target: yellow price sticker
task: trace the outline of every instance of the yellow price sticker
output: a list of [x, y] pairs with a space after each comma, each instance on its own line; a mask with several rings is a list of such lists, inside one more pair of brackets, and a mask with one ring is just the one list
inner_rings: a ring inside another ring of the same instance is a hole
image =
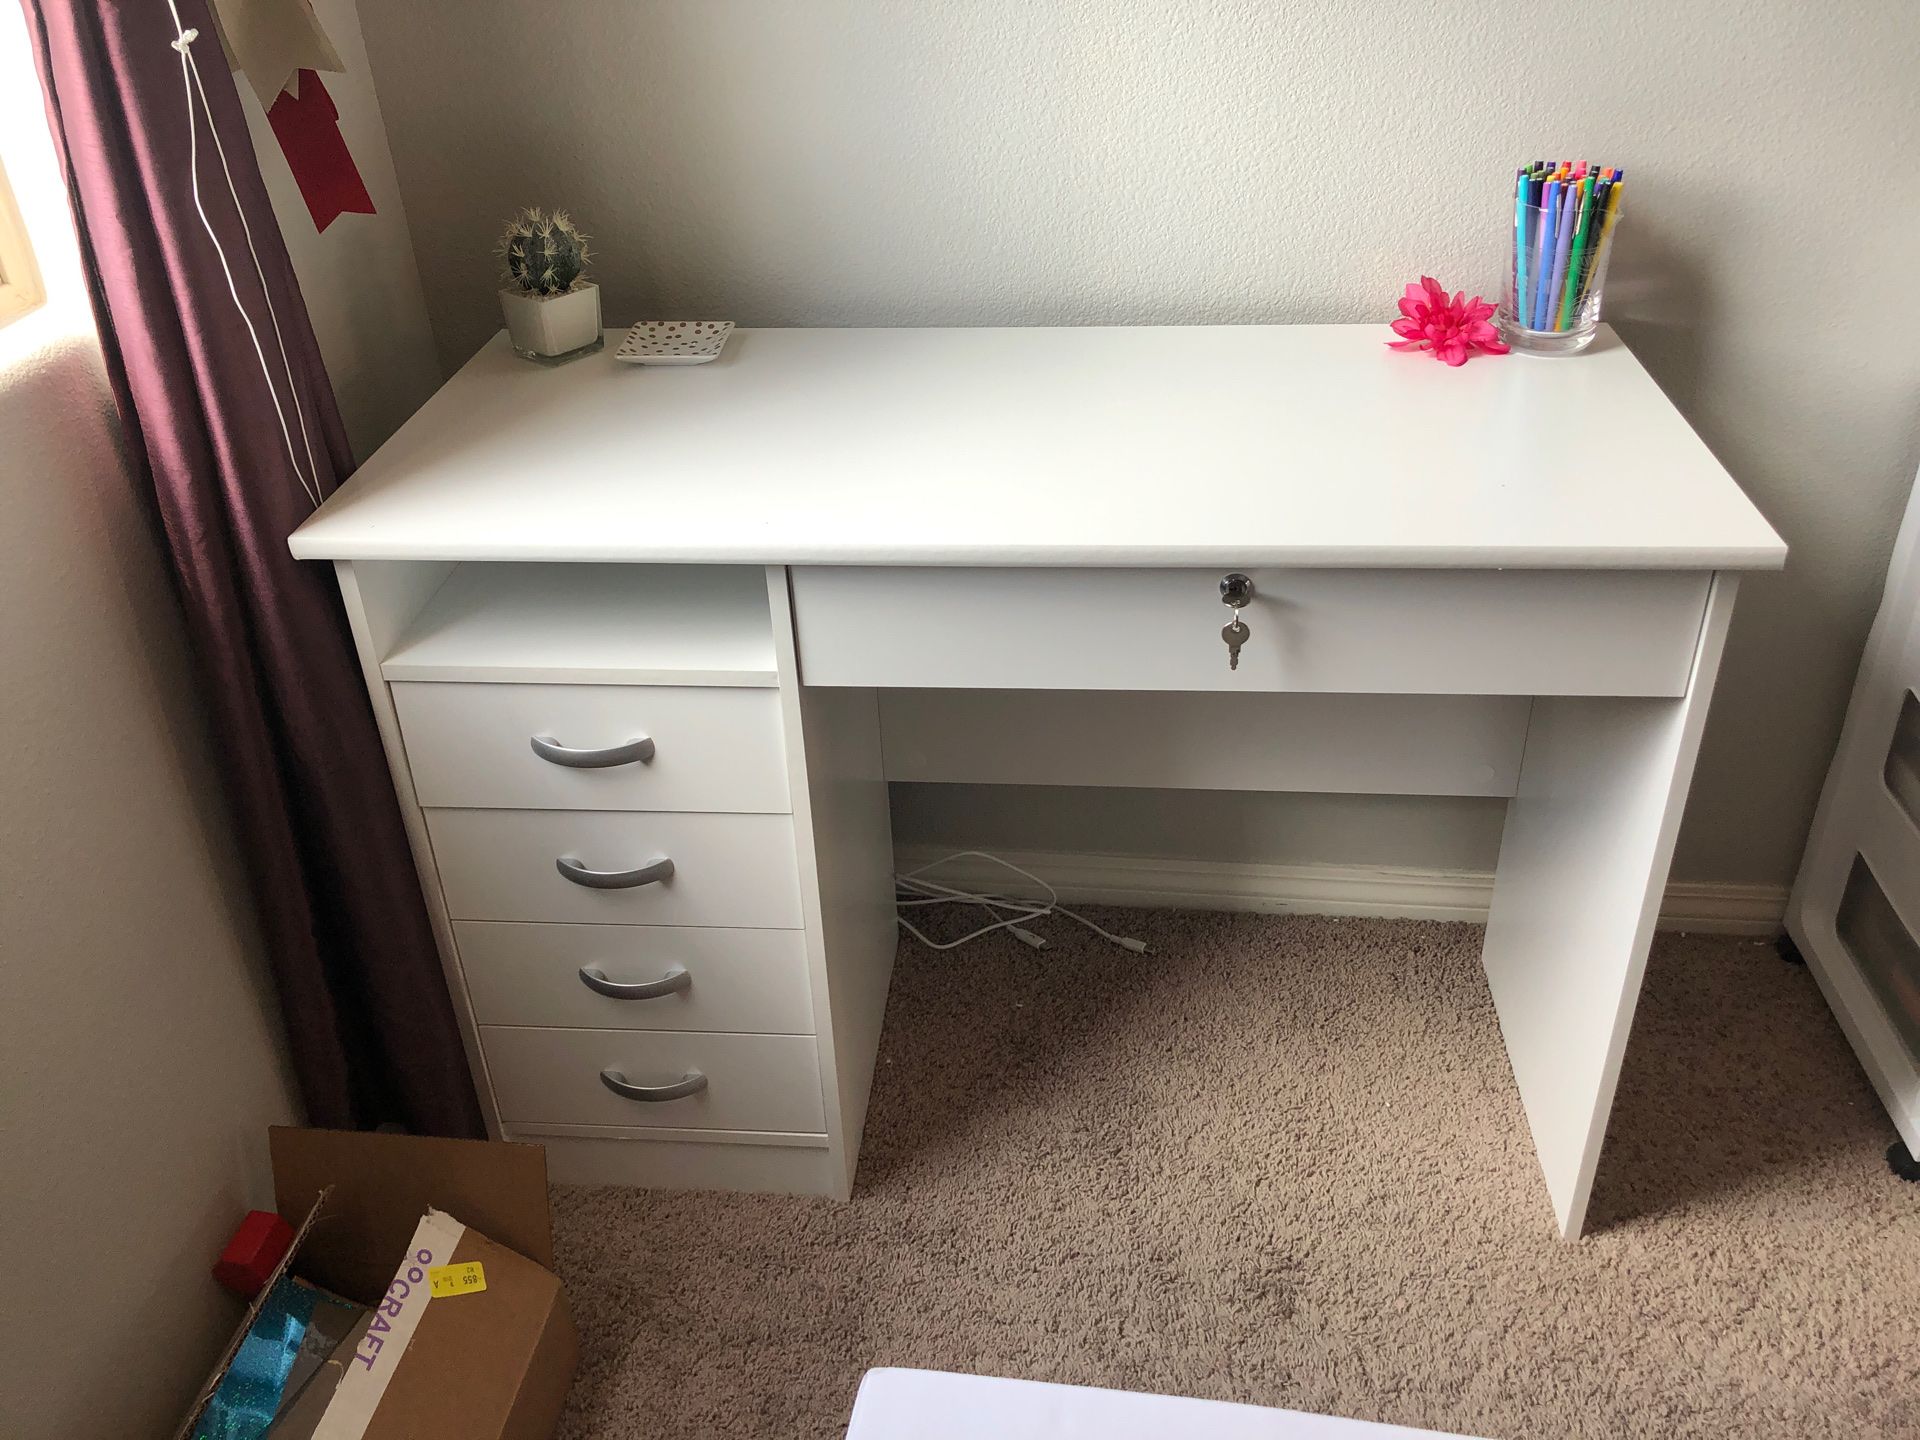
[[435, 1298], [480, 1293], [487, 1288], [482, 1262], [473, 1261], [428, 1268], [427, 1272], [431, 1293]]

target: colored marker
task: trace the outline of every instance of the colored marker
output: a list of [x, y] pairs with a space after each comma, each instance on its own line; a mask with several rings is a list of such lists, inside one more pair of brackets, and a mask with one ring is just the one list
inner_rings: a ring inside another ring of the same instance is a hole
[[1601, 257], [1606, 254], [1612, 231], [1618, 219], [1621, 202], [1622, 181], [1618, 177], [1609, 187], [1606, 209], [1599, 218], [1601, 223], [1597, 236], [1591, 245], [1593, 257], [1589, 265], [1588, 284], [1592, 282], [1592, 273], [1598, 266]]
[[1588, 229], [1587, 243], [1579, 277], [1575, 300], [1576, 313], [1584, 302], [1601, 250], [1601, 234], [1614, 183], [1608, 178], [1595, 186]]
[[1564, 277], [1564, 259], [1571, 237], [1569, 203], [1575, 193], [1571, 182], [1562, 181], [1555, 191], [1553, 220], [1550, 232], [1550, 245], [1541, 255], [1534, 329], [1551, 330], [1557, 313], [1559, 289]]
[[1565, 280], [1560, 297], [1559, 309], [1555, 329], [1563, 331], [1569, 328], [1574, 310], [1574, 302], [1585, 257], [1592, 210], [1592, 183], [1590, 178], [1583, 178], [1578, 188], [1578, 211]]
[[1539, 239], [1534, 261], [1534, 286], [1536, 297], [1528, 321], [1529, 329], [1545, 329], [1545, 317], [1547, 286], [1544, 282], [1548, 277], [1552, 266], [1555, 242], [1555, 229], [1562, 183], [1557, 179], [1549, 179], [1542, 205], [1538, 234]]
[[1596, 280], [1598, 271], [1606, 256], [1612, 230], [1618, 215], [1621, 202], [1621, 184], [1617, 177], [1609, 186], [1604, 211], [1596, 210], [1594, 221], [1595, 231], [1589, 242], [1589, 257], [1584, 288], [1590, 290]]
[[1532, 183], [1524, 169], [1517, 174], [1515, 193], [1515, 263], [1513, 312], [1516, 316], [1528, 312], [1528, 229], [1527, 220], [1528, 200]]
[[1584, 182], [1576, 178], [1571, 184], [1564, 221], [1565, 229], [1562, 235], [1557, 236], [1557, 242], [1565, 247], [1567, 254], [1565, 265], [1556, 267], [1552, 292], [1549, 299], [1547, 328], [1554, 331], [1561, 330], [1565, 304], [1566, 288], [1574, 276], [1575, 244], [1581, 220]]
[[1554, 256], [1550, 282], [1542, 298], [1540, 329], [1548, 330], [1557, 328], [1559, 304], [1567, 268], [1578, 205], [1578, 186], [1570, 182], [1563, 189], [1560, 215], [1556, 222]]

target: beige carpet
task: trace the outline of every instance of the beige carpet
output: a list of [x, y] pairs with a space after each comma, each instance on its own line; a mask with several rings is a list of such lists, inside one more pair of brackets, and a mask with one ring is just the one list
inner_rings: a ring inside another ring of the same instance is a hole
[[562, 1268], [583, 1334], [584, 1356], [564, 1434], [582, 1440], [840, 1436], [859, 1375], [870, 1365], [918, 1366], [1241, 1400], [1496, 1437], [1920, 1436], [1920, 1187], [1894, 1179], [1881, 1157], [1893, 1134], [1808, 976], [1753, 942], [1664, 936], [1656, 946], [1585, 1242], [1557, 1241], [1477, 960], [1478, 928], [1435, 923], [1122, 912], [1119, 920], [1156, 947], [1145, 959], [1110, 950], [1057, 919], [1045, 954], [1002, 941], [939, 956], [903, 948], [854, 1202], [576, 1189], [556, 1192]]

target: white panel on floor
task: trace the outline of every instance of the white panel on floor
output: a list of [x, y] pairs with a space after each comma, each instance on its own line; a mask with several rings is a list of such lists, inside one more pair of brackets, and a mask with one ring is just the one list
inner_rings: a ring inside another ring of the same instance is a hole
[[862, 1379], [846, 1440], [1170, 1440], [1411, 1440], [1415, 1437], [1444, 1437], [1440, 1432], [1247, 1405], [1020, 1380], [904, 1369], [873, 1369]]

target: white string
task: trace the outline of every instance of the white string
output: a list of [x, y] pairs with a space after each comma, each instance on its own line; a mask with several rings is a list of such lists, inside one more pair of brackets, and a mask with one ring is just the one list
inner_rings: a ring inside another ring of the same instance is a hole
[[244, 207], [240, 202], [222, 140], [215, 124], [196, 60], [189, 49], [187, 56], [195, 90], [198, 95], [235, 208], [269, 315], [301, 434], [311, 484], [306, 487], [318, 506], [320, 502], [318, 468], [314, 458], [298, 385], [293, 374], [283, 334]]
[[[1073, 920], [1113, 944], [1135, 953], [1149, 953], [1144, 941], [1112, 933], [1085, 916], [1060, 904], [1056, 890], [1042, 878], [994, 854], [965, 849], [895, 876], [897, 921], [901, 928], [930, 950], [949, 951], [995, 931], [1006, 930], [1033, 949], [1047, 948], [1049, 941], [1027, 927], [1027, 922], [1058, 914]], [[964, 858], [976, 858], [998, 865], [1033, 884], [1046, 896], [1042, 901], [1025, 900], [994, 892], [961, 890], [925, 878], [927, 872]], [[949, 904], [972, 905], [986, 910], [995, 920], [949, 942], [935, 942], [901, 912], [914, 908]]]
[[[291, 467], [304, 492], [316, 508], [321, 504], [318, 475], [298, 390], [267, 282], [192, 52], [199, 31], [183, 27], [175, 0], [167, 0], [178, 36], [171, 46], [180, 56], [188, 125], [190, 181], [196, 212], [220, 262], [235, 307], [247, 329], [272, 400]], [[279, 387], [271, 373], [256, 327], [238, 293], [232, 270], [202, 201], [198, 172], [198, 123], [195, 111], [196, 92], [238, 215], [272, 324], [306, 454], [307, 470], [302, 472], [279, 396]]]

